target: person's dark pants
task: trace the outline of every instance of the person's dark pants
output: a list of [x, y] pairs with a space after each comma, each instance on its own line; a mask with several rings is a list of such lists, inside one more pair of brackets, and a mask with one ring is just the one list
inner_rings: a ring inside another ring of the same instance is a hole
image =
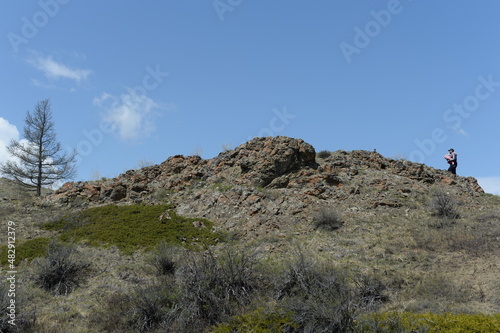
[[449, 169], [448, 167], [448, 171], [452, 173], [454, 175], [456, 175], [456, 172], [457, 164], [450, 164]]

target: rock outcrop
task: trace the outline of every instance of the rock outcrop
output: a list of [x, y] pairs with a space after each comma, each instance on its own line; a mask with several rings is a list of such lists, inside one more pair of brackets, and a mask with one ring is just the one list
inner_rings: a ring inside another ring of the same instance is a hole
[[174, 204], [180, 214], [208, 218], [219, 224], [224, 229], [237, 232], [241, 235], [267, 233], [280, 234], [283, 229], [291, 228], [301, 221], [310, 219], [315, 210], [322, 206], [337, 206], [353, 210], [384, 209], [401, 209], [410, 202], [423, 201], [433, 186], [443, 186], [460, 198], [467, 200], [484, 192], [473, 177], [452, 177], [447, 171], [434, 169], [423, 164], [386, 158], [378, 153], [359, 150], [348, 152], [342, 150], [329, 153], [326, 157], [317, 160], [314, 148], [303, 140], [284, 137], [268, 137], [254, 139], [230, 151], [224, 152], [212, 159], [205, 160], [197, 156], [173, 156], [160, 164], [136, 170], [130, 170], [116, 178], [103, 181], [81, 182], [69, 182], [44, 200], [75, 206], [82, 205], [127, 202], [140, 202], [148, 204], [164, 201]]
[[278, 178], [284, 175], [307, 168], [314, 168], [317, 166], [315, 160], [315, 151], [312, 146], [299, 139], [293, 139], [285, 137], [270, 137], [268, 138], [258, 138], [250, 141], [238, 147], [232, 151], [223, 153], [211, 161], [214, 172], [218, 177], [241, 184], [263, 187], [270, 185]]

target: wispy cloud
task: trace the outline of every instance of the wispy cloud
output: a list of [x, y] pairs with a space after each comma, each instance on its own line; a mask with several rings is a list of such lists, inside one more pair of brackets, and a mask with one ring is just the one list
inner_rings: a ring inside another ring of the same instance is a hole
[[121, 139], [128, 140], [132, 140], [149, 136], [156, 128], [153, 119], [155, 114], [154, 110], [160, 106], [150, 98], [142, 94], [138, 94], [132, 89], [126, 88], [127, 92], [118, 96], [112, 95], [108, 93], [104, 93], [94, 99], [94, 104], [105, 111], [102, 115], [102, 119], [110, 123], [113, 130], [118, 134]]
[[76, 83], [80, 83], [87, 80], [90, 74], [92, 74], [92, 70], [84, 69], [72, 68], [62, 63], [55, 60], [50, 56], [42, 56], [38, 54], [34, 54], [36, 55], [28, 60], [28, 61], [32, 66], [38, 70], [42, 71], [46, 77], [50, 80], [67, 79], [75, 81]]
[[500, 176], [496, 176], [492, 177], [477, 177], [477, 178], [479, 184], [483, 189], [486, 193], [492, 193], [490, 194], [500, 195]]

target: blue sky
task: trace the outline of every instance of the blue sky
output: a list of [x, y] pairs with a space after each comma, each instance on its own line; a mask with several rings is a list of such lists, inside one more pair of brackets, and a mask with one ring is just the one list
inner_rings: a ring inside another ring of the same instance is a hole
[[280, 135], [301, 138], [320, 150], [375, 149], [386, 157], [402, 157], [438, 168], [447, 168], [443, 155], [453, 147], [459, 156], [458, 174], [477, 177], [487, 192], [500, 194], [500, 159], [495, 146], [499, 142], [500, 106], [500, 49], [498, 42], [500, 2], [492, 0], [452, 2], [415, 0], [261, 1], [230, 0], [190, 1], [151, 0], [147, 1], [40, 0], [6, 2], [0, 15], [0, 92], [0, 161], [8, 158], [4, 147], [12, 139], [21, 139], [26, 111], [32, 110], [37, 101], [50, 98], [58, 139], [66, 149], [76, 149], [79, 154], [77, 180], [88, 180], [97, 177], [113, 177], [142, 163], [160, 163], [171, 155], [196, 153], [205, 158], [215, 157], [224, 147], [235, 147], [256, 136]]

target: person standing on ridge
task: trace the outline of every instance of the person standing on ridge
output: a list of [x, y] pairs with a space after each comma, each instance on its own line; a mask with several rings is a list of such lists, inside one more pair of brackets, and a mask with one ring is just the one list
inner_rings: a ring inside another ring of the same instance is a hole
[[447, 155], [445, 155], [445, 158], [450, 166], [449, 165], [448, 171], [452, 173], [454, 175], [456, 175], [457, 161], [457, 154], [453, 151], [455, 150], [451, 148], [448, 152], [450, 153]]

